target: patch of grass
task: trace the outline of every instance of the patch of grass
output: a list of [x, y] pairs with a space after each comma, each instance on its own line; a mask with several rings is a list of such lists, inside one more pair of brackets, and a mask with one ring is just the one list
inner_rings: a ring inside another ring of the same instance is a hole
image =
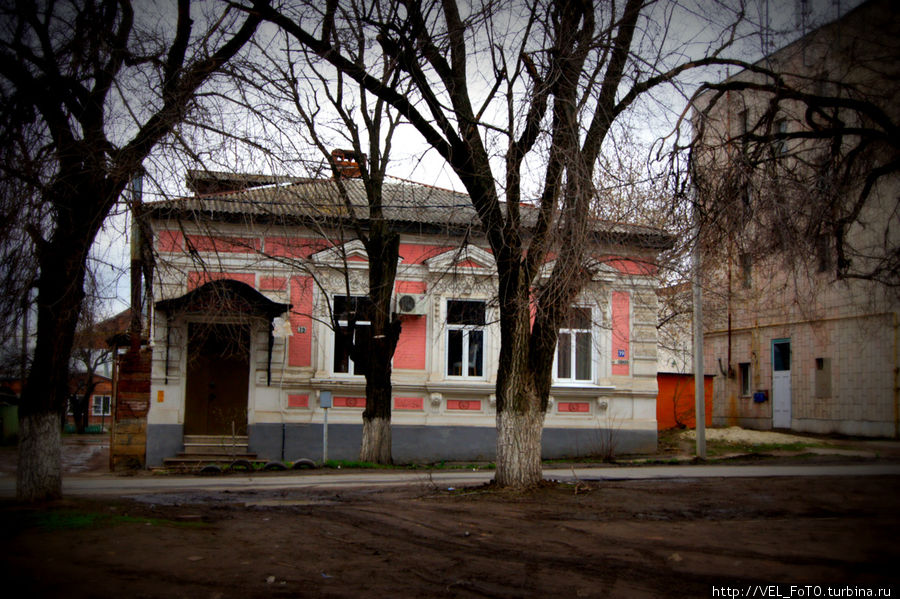
[[51, 532], [71, 530], [79, 530], [108, 527], [127, 524], [138, 524], [160, 526], [170, 526], [186, 528], [196, 528], [207, 526], [204, 522], [190, 521], [181, 521], [94, 512], [75, 510], [50, 510], [48, 511], [18, 512], [6, 511], [2, 513], [4, 528], [18, 532], [27, 529], [36, 529], [42, 531]]
[[733, 443], [722, 441], [713, 441], [707, 440], [707, 454], [715, 456], [733, 453], [762, 454], [780, 451], [791, 452], [802, 452], [810, 448], [819, 447], [825, 447], [825, 444], [812, 442], [774, 443], [763, 443], [759, 444], [743, 443]]
[[391, 469], [396, 467], [391, 465], [378, 464], [364, 461], [342, 460], [327, 460], [323, 465], [323, 467], [337, 469], [343, 469], [347, 468], [358, 469]]
[[327, 460], [322, 467], [337, 469], [387, 469], [410, 470], [494, 470], [496, 465], [492, 462], [486, 463], [460, 463], [442, 461], [430, 464], [426, 464], [414, 463], [387, 465], [361, 461], [345, 460]]
[[640, 466], [643, 465], [678, 465], [684, 463], [684, 461], [674, 457], [673, 458], [663, 459], [643, 459], [630, 462], [628, 465]]

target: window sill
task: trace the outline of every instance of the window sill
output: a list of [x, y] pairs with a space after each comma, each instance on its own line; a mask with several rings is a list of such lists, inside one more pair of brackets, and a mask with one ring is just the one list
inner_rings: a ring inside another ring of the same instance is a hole
[[556, 397], [577, 396], [582, 396], [588, 393], [608, 392], [616, 390], [616, 386], [612, 385], [602, 385], [594, 383], [586, 384], [571, 384], [553, 383], [551, 387], [550, 394]]

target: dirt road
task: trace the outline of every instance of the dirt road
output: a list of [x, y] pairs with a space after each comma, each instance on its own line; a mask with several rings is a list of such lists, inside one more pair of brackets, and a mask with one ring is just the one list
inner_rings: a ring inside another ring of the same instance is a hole
[[70, 499], [40, 511], [3, 503], [3, 579], [8, 588], [28, 588], [30, 597], [250, 597], [709, 597], [714, 585], [795, 584], [897, 585], [900, 477], [856, 477], [749, 479], [701, 479], [604, 482], [590, 487], [552, 486], [528, 495], [499, 493], [483, 488], [449, 491], [422, 485], [400, 489], [321, 491], [306, 490], [158, 495], [108, 501]]
[[[54, 505], [31, 508], [0, 500], [0, 577], [6, 589], [21, 589], [30, 597], [185, 597], [189, 598], [304, 597], [711, 597], [714, 587], [723, 595], [726, 585], [763, 596], [800, 596], [789, 585], [842, 585], [843, 593], [900, 584], [897, 565], [900, 561], [900, 475], [839, 475], [817, 477], [737, 478], [688, 478], [672, 480], [617, 480], [578, 485], [552, 485], [531, 494], [499, 493], [483, 487], [447, 489], [448, 483], [433, 486], [426, 475], [409, 487], [265, 490], [185, 490], [108, 499], [69, 498]], [[68, 441], [63, 466], [85, 483], [102, 476], [108, 456], [104, 445], [77, 439]], [[895, 444], [867, 451], [880, 459], [840, 456], [799, 456], [748, 460], [753, 464], [807, 465], [851, 462], [872, 467], [895, 464]], [[0, 482], [14, 476], [15, 453], [4, 447], [0, 454]]]

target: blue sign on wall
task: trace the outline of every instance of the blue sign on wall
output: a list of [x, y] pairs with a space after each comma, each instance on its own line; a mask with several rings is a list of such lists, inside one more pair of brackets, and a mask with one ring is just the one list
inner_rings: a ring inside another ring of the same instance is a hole
[[618, 358], [625, 358], [625, 350], [623, 349], [619, 349], [618, 351], [617, 349]]

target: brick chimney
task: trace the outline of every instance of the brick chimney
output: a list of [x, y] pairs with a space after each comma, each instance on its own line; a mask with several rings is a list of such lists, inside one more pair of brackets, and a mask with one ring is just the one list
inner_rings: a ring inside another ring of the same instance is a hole
[[353, 150], [336, 149], [331, 152], [332, 162], [336, 175], [345, 178], [359, 178], [361, 175], [361, 169], [365, 168], [366, 158], [366, 154], [360, 153]]

